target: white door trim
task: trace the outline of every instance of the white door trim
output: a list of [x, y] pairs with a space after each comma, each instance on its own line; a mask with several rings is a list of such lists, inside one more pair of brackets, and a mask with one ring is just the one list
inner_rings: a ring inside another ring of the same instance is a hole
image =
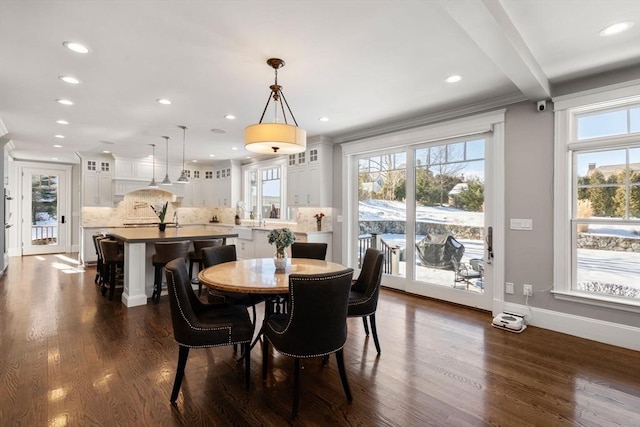
[[[19, 240], [19, 246], [18, 251], [22, 256], [25, 245], [24, 239], [26, 233], [24, 227], [29, 226], [25, 222], [24, 218], [29, 218], [30, 213], [24, 211], [25, 199], [31, 195], [24, 195], [24, 171], [29, 169], [52, 170], [60, 172], [60, 175], [64, 177], [64, 181], [60, 187], [60, 191], [64, 192], [64, 200], [60, 207], [59, 216], [64, 215], [66, 219], [65, 223], [67, 226], [63, 227], [59, 227], [58, 235], [61, 241], [59, 246], [59, 252], [71, 252], [71, 229], [72, 225], [71, 218], [72, 205], [71, 196], [72, 165], [47, 163], [17, 161], [15, 162], [17, 177], [16, 181], [20, 183], [17, 190], [20, 203], [18, 203], [18, 214], [20, 219], [18, 236]], [[42, 252], [47, 254], [47, 251]]]

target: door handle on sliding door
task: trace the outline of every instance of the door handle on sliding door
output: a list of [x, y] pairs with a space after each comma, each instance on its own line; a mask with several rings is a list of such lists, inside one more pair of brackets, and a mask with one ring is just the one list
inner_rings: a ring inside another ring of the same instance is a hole
[[486, 263], [491, 264], [494, 256], [493, 249], [493, 227], [489, 226], [487, 235], [486, 239], [487, 249], [487, 256]]

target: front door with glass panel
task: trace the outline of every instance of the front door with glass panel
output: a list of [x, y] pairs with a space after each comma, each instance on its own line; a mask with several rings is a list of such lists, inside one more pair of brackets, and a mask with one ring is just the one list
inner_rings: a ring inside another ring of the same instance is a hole
[[64, 252], [66, 247], [66, 226], [67, 221], [63, 213], [66, 201], [64, 192], [65, 184], [65, 172], [61, 170], [38, 169], [24, 168], [22, 190], [23, 198], [22, 221], [22, 254], [27, 255]]

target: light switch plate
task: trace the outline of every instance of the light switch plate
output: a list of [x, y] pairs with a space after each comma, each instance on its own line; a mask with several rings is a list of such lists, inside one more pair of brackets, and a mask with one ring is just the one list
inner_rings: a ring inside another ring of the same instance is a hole
[[512, 219], [514, 218], [510, 219], [510, 229], [513, 230], [528, 230], [526, 231], [532, 230], [532, 219]]

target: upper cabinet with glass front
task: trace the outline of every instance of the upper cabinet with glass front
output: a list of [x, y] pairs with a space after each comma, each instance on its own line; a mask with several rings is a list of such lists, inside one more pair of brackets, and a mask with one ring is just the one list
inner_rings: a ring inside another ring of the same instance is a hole
[[332, 145], [324, 140], [318, 143], [310, 143], [305, 152], [288, 156], [287, 169], [287, 204], [292, 207], [313, 207], [332, 206], [332, 178], [333, 174]]
[[215, 165], [212, 173], [213, 189], [206, 188], [206, 191], [213, 191], [209, 196], [205, 195], [205, 200], [212, 202], [213, 206], [224, 207], [235, 207], [240, 198], [241, 167], [239, 161], [235, 160], [228, 160]]
[[87, 158], [83, 160], [83, 206], [111, 206], [113, 198], [112, 195], [112, 169], [113, 159], [105, 158]]

